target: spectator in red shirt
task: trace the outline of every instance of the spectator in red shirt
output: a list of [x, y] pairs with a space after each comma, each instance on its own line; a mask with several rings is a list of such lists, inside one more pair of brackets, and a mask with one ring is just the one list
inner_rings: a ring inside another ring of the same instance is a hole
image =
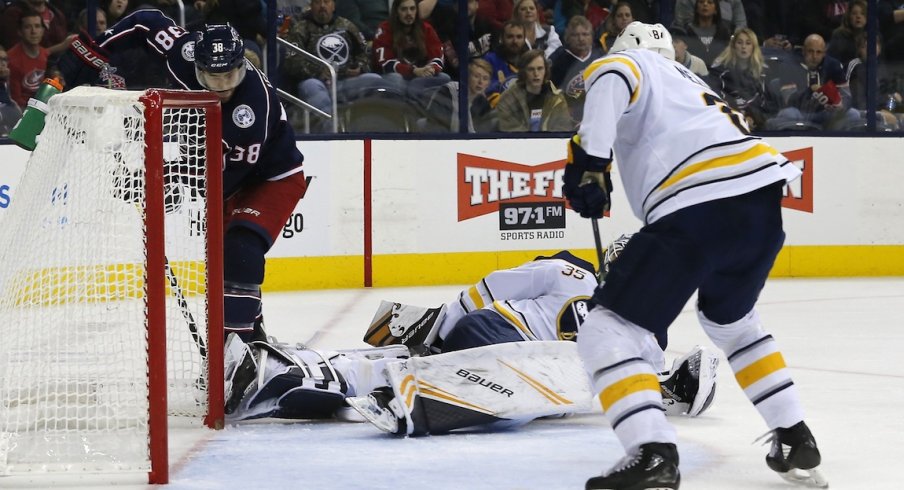
[[41, 45], [41, 40], [44, 35], [45, 29], [40, 12], [24, 12], [19, 19], [18, 35], [21, 40], [8, 51], [10, 76], [9, 85], [11, 98], [21, 107], [25, 107], [29, 98], [34, 95], [44, 78], [48, 56], [48, 50]]
[[415, 0], [393, 0], [389, 19], [380, 24], [373, 42], [372, 51], [374, 72], [384, 74], [385, 78], [407, 93], [414, 100], [421, 101], [425, 91], [432, 87], [438, 87], [450, 81], [449, 75], [443, 73], [443, 51], [442, 44], [434, 28], [427, 22], [420, 18]]
[[72, 37], [69, 36], [66, 16], [62, 11], [45, 0], [21, 0], [10, 4], [3, 12], [0, 22], [0, 33], [2, 33], [2, 43], [6, 46], [12, 46], [19, 41], [19, 33], [20, 19], [26, 11], [38, 13], [45, 29], [40, 44], [48, 50], [50, 55], [57, 55], [66, 50]]

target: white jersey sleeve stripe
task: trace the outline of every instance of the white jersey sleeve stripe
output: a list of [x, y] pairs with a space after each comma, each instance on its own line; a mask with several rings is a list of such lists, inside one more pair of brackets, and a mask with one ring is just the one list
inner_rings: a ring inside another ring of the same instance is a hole
[[624, 56], [608, 56], [591, 63], [585, 70], [583, 76], [585, 80], [585, 86], [588, 87], [594, 83], [598, 78], [608, 73], [616, 73], [622, 76], [628, 85], [629, 91], [631, 94], [630, 103], [634, 103], [637, 99], [640, 93], [641, 82], [642, 78], [641, 71], [637, 65], [631, 58]]
[[675, 173], [655, 189], [659, 191], [665, 190], [678, 182], [701, 172], [729, 166], [737, 166], [742, 165], [757, 157], [767, 154], [771, 156], [776, 156], [779, 152], [775, 149], [764, 143], [760, 143], [741, 152], [730, 155], [713, 158], [682, 166], [680, 171]]

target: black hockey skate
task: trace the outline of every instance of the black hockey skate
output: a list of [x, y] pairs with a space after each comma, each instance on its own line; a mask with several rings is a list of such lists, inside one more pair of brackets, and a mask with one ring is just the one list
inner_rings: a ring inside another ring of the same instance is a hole
[[802, 421], [789, 428], [779, 428], [771, 432], [767, 442], [771, 442], [771, 448], [765, 459], [769, 468], [776, 472], [784, 479], [790, 482], [810, 487], [821, 488], [828, 488], [828, 483], [818, 469], [821, 460], [821, 456], [811, 432], [805, 423]]
[[678, 467], [679, 458], [675, 445], [668, 443], [648, 443], [638, 447], [638, 452], [623, 459], [621, 463], [617, 465], [607, 475], [591, 478], [586, 483], [585, 489], [601, 490], [605, 489], [616, 490], [673, 490], [679, 488], [680, 478]]

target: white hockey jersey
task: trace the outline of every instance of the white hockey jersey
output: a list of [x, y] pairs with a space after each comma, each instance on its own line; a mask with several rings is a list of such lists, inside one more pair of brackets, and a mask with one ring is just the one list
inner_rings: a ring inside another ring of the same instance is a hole
[[500, 314], [517, 329], [525, 340], [575, 340], [577, 329], [587, 312], [585, 301], [589, 299], [598, 283], [589, 264], [585, 265], [579, 260], [565, 260], [557, 258], [547, 258], [530, 262], [514, 268], [492, 272], [475, 285], [461, 292], [458, 300], [448, 303], [445, 316], [440, 327], [439, 336], [443, 338], [463, 315], [480, 308], [492, 309]]
[[793, 181], [801, 172], [779, 152], [759, 138], [749, 135], [743, 115], [733, 110], [700, 79], [683, 66], [649, 50], [633, 49], [606, 56], [592, 63], [584, 72], [586, 95], [584, 118], [578, 131], [582, 146], [589, 155], [614, 159], [633, 213], [647, 225], [679, 209], [704, 202], [746, 193], [778, 181]]

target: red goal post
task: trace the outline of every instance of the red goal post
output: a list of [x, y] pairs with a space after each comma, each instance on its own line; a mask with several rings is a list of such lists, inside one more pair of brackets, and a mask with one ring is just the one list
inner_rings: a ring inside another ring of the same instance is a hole
[[156, 89], [140, 92], [80, 87], [51, 98], [45, 126], [1, 224], [11, 237], [0, 245], [0, 363], [0, 476], [78, 471], [90, 473], [147, 472], [150, 483], [168, 483], [168, 424], [174, 418], [201, 420], [209, 428], [223, 427], [222, 159], [221, 108], [215, 93]]

